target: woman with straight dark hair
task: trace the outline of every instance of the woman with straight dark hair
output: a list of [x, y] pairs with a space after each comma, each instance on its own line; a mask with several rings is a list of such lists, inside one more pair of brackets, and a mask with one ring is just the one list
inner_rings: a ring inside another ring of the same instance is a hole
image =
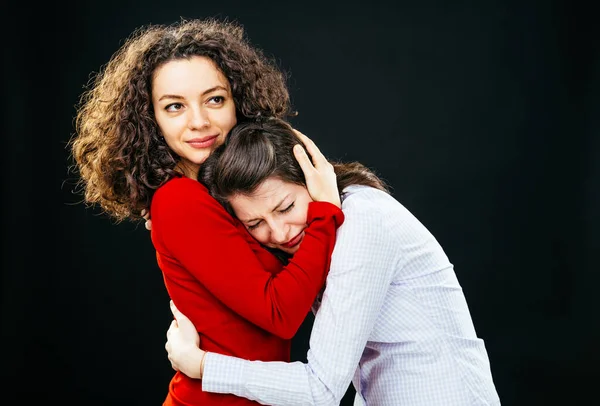
[[[312, 308], [316, 312], [307, 357], [308, 363], [253, 362], [198, 349], [199, 338], [192, 323], [172, 304], [175, 319], [168, 330], [166, 348], [173, 368], [193, 378], [202, 378], [204, 391], [235, 394], [269, 405], [338, 405], [352, 380], [356, 391], [355, 405], [391, 405], [431, 406], [500, 405], [496, 391], [484, 342], [477, 336], [463, 292], [450, 262], [433, 235], [411, 213], [389, 194], [385, 185], [374, 173], [359, 163], [334, 163], [345, 221], [339, 229], [325, 288]], [[310, 199], [302, 169], [294, 157], [293, 149], [301, 148], [302, 142], [286, 122], [274, 119], [255, 123], [245, 123], [234, 127], [226, 143], [217, 149], [204, 164], [199, 176], [212, 195], [243, 223], [250, 234], [264, 246], [279, 252], [284, 261], [293, 257], [303, 242], [302, 236]]]

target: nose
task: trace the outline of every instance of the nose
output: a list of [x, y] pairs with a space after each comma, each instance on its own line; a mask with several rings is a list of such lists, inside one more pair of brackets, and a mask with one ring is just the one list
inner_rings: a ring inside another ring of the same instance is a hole
[[271, 239], [274, 244], [281, 244], [285, 243], [289, 240], [288, 235], [288, 226], [287, 228], [284, 222], [274, 221], [271, 225]]
[[190, 109], [190, 115], [188, 123], [188, 127], [192, 130], [205, 128], [210, 126], [210, 122], [208, 114], [201, 107], [198, 107]]

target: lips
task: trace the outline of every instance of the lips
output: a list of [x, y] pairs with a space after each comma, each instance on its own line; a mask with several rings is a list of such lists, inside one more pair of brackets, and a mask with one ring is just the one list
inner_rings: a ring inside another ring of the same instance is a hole
[[188, 144], [194, 148], [199, 148], [197, 149], [206, 148], [211, 146], [214, 144], [218, 137], [218, 135], [213, 135], [215, 136], [211, 136], [199, 138], [195, 138], [188, 141], [187, 142]]
[[302, 240], [304, 235], [304, 232], [303, 231], [283, 245], [282, 243], [282, 247], [289, 249], [294, 247], [299, 244]]

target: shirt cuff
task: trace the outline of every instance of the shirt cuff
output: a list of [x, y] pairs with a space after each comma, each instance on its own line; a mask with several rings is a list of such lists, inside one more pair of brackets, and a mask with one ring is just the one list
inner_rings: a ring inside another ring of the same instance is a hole
[[243, 375], [244, 366], [247, 361], [242, 359], [237, 358], [212, 352], [206, 352], [204, 363], [204, 368], [202, 380], [202, 385], [203, 391], [218, 393], [238, 393], [244, 384]]

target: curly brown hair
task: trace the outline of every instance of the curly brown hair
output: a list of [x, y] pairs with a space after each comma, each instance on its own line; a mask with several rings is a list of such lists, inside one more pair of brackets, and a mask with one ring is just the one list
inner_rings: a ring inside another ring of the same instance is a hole
[[99, 207], [118, 222], [127, 219], [142, 220], [142, 212], [149, 208], [151, 199], [157, 188], [177, 173], [174, 169], [179, 159], [164, 142], [154, 116], [151, 94], [151, 83], [155, 70], [170, 61], [200, 56], [209, 57], [229, 81], [239, 123], [261, 117], [282, 117], [295, 115], [291, 108], [285, 75], [273, 60], [266, 57], [263, 51], [250, 44], [241, 25], [235, 22], [210, 18], [202, 20], [181, 20], [170, 25], [154, 24], [140, 27], [133, 32], [100, 71], [90, 79], [79, 101], [75, 122], [75, 133], [68, 144], [74, 164], [71, 169], [80, 175], [77, 182], [86, 204]]

